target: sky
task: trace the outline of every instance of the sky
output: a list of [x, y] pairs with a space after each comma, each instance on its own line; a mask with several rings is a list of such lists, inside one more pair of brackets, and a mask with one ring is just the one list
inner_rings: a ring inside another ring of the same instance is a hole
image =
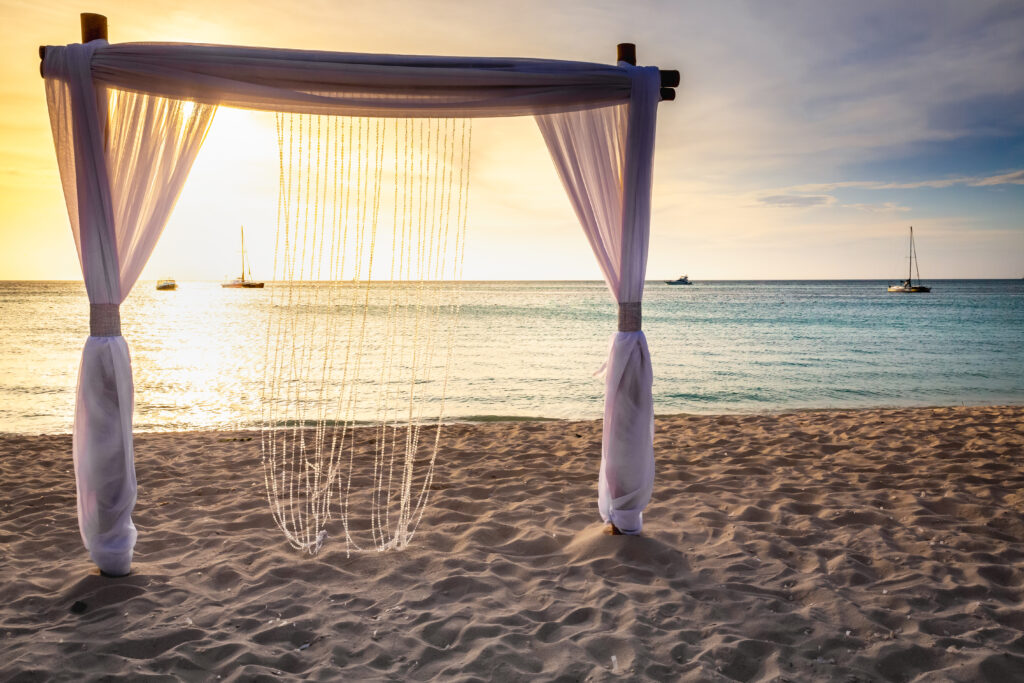
[[[0, 49], [0, 279], [81, 279], [57, 171], [38, 62], [38, 45], [79, 41], [79, 11], [106, 14], [112, 42], [179, 41], [385, 53], [534, 57], [613, 63], [617, 42], [636, 42], [639, 62], [682, 71], [676, 100], [659, 106], [648, 278], [734, 279], [899, 278], [905, 273], [907, 226], [914, 225], [922, 278], [1024, 277], [1024, 2], [798, 2], [516, 1], [310, 0], [304, 3], [173, 0], [77, 3], [1, 1], [0, 18], [7, 31]], [[474, 120], [470, 210], [465, 273], [467, 279], [600, 279], [601, 275], [531, 118]], [[238, 226], [244, 223], [254, 276], [267, 278], [273, 259], [278, 159], [271, 116], [221, 109], [143, 278], [218, 279], [234, 274], [238, 257]]]

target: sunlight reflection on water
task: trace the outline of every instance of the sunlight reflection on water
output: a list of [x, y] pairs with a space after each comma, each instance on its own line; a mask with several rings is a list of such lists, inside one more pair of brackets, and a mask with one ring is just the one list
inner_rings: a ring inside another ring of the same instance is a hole
[[[882, 282], [712, 282], [673, 288], [655, 280], [647, 284], [643, 316], [655, 367], [655, 412], [727, 412], [797, 408], [1024, 402], [1024, 288], [1020, 281], [937, 281], [934, 293], [926, 296], [887, 295]], [[466, 282], [445, 413], [452, 418], [493, 415], [596, 418], [602, 413], [603, 384], [593, 374], [603, 360], [616, 315], [605, 285], [595, 282]], [[131, 349], [136, 390], [135, 426], [138, 431], [244, 428], [259, 424], [272, 286], [264, 290], [223, 289], [216, 282], [180, 282], [177, 292], [157, 292], [151, 282], [140, 282], [122, 308], [123, 331]], [[78, 362], [88, 325], [88, 308], [82, 283], [0, 282], [0, 431], [57, 433], [70, 431]]]

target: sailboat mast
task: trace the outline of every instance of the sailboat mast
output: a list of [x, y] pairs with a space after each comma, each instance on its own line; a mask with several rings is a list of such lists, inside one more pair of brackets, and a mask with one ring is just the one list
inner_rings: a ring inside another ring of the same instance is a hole
[[913, 252], [913, 229], [910, 225], [910, 237], [908, 257], [908, 278], [907, 280], [908, 286], [912, 284]]
[[913, 240], [912, 235], [912, 229], [911, 232], [911, 240], [913, 261], [914, 265], [917, 275], [919, 286], [921, 282], [919, 267], [919, 260], [916, 255], [916, 245]]
[[244, 240], [244, 226], [240, 226], [241, 248], [241, 274], [240, 279], [244, 281], [245, 277], [245, 263]]

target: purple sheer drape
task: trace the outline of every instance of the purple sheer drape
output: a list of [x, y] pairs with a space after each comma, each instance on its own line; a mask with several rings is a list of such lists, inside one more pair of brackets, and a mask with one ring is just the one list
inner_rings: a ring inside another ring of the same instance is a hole
[[605, 280], [620, 309], [619, 331], [613, 334], [604, 370], [606, 386], [601, 467], [598, 488], [599, 510], [602, 518], [627, 533], [640, 533], [643, 511], [650, 499], [654, 482], [652, 368], [646, 338], [639, 326], [648, 248], [654, 137], [660, 78], [657, 68], [629, 67], [633, 89], [629, 105], [538, 116], [538, 124], [578, 217], [605, 276]]
[[130, 353], [120, 330], [118, 306], [129, 293], [156, 244], [204, 138], [215, 108], [135, 93], [110, 92], [91, 78], [91, 57], [105, 42], [94, 42], [46, 52], [47, 98], [60, 173], [90, 304], [90, 336], [86, 339], [79, 372], [73, 438], [80, 532], [94, 562], [107, 574], [122, 575], [129, 571], [137, 533], [130, 517], [136, 500], [132, 420], [134, 394]]

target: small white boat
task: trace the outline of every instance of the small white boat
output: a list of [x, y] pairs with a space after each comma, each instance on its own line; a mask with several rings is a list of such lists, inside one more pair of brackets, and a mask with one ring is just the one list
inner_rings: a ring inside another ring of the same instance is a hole
[[228, 282], [222, 283], [220, 287], [227, 288], [264, 288], [264, 282], [256, 281], [252, 279], [251, 268], [249, 272], [249, 278], [246, 280], [246, 271], [244, 241], [244, 226], [241, 227], [241, 273], [240, 277]]
[[675, 280], [668, 280], [664, 282], [669, 285], [689, 285], [694, 284], [688, 279], [688, 275], [684, 274]]
[[177, 285], [174, 279], [159, 279], [156, 285], [156, 289], [160, 291], [172, 291], [177, 289]]

